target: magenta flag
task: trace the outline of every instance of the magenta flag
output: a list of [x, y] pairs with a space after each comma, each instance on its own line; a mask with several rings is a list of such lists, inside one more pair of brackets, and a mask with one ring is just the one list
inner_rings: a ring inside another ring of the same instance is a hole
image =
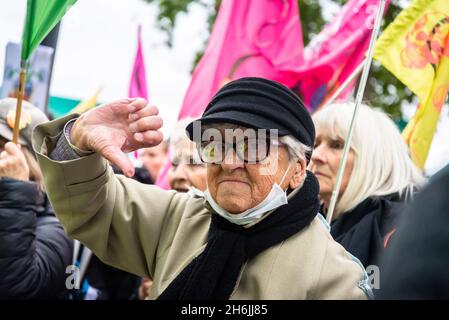
[[[332, 22], [327, 25], [319, 35], [314, 38], [304, 51], [304, 62], [299, 70], [299, 82], [293, 87], [302, 97], [309, 110], [314, 111], [324, 104], [342, 84], [363, 61], [368, 48], [377, 12], [380, 4], [380, 0], [350, 0]], [[351, 93], [355, 85], [355, 81], [339, 98], [344, 99]]]
[[171, 156], [171, 151], [169, 147], [169, 152], [168, 150], [167, 155], [164, 163], [158, 174], [155, 184], [159, 187], [165, 190], [170, 190], [171, 188], [169, 184], [168, 175], [169, 170], [172, 168], [171, 161], [170, 162]]
[[[187, 117], [199, 118], [205, 109], [212, 96], [225, 84], [235, 79], [248, 76], [257, 76], [275, 80], [288, 86], [294, 85], [297, 81], [296, 69], [302, 64], [303, 50], [302, 34], [297, 0], [223, 0], [203, 57], [195, 69], [179, 115], [179, 119]], [[171, 166], [168, 160], [162, 169], [156, 182], [159, 187], [169, 189], [167, 174]]]
[[133, 67], [131, 77], [129, 88], [129, 97], [140, 97], [148, 99], [148, 95], [146, 77], [146, 71], [145, 67], [142, 47], [141, 34], [141, 27], [139, 24], [138, 29], [138, 37], [137, 50]]
[[188, 116], [199, 117], [205, 109], [209, 100], [223, 85], [232, 80], [248, 76], [257, 76], [275, 80], [288, 86], [296, 84], [296, 75], [293, 71], [302, 63], [303, 49], [302, 35], [297, 0], [223, 0], [205, 52], [194, 72], [179, 115], [180, 119]]
[[[245, 1], [223, 0], [205, 53], [194, 72], [179, 115], [180, 119], [189, 116], [196, 118], [200, 117], [211, 98], [221, 86], [234, 79], [247, 76], [257, 76], [275, 80], [291, 88], [301, 96], [310, 111], [314, 111], [324, 104], [341, 85], [363, 61], [368, 47], [376, 16], [381, 0], [350, 0], [341, 11], [305, 49], [303, 47], [299, 13], [296, 0], [249, 0]], [[168, 189], [166, 174], [162, 173], [158, 179], [157, 184]], [[355, 82], [339, 97], [344, 99], [352, 92]], [[168, 172], [170, 166], [167, 162], [163, 172]]]

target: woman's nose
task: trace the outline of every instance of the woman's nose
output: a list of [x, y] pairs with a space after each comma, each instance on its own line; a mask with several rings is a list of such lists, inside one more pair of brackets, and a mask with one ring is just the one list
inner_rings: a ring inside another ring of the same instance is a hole
[[326, 157], [326, 150], [324, 146], [322, 145], [317, 146], [319, 147], [314, 148], [311, 159], [311, 164], [313, 163], [317, 163], [322, 164], [320, 163], [325, 163], [327, 158]]
[[184, 180], [187, 181], [188, 176], [187, 178], [186, 166], [184, 163], [180, 163], [174, 168], [173, 175], [173, 180], [177, 180], [180, 181]]
[[244, 161], [239, 158], [233, 148], [230, 149], [225, 151], [226, 153], [222, 163], [221, 164], [223, 170], [233, 170], [239, 168], [243, 168], [244, 166]]

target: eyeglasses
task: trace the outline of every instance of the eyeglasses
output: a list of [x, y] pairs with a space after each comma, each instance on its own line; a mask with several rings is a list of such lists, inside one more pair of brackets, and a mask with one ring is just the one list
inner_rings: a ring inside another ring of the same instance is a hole
[[215, 164], [219, 164], [223, 162], [228, 152], [232, 147], [239, 159], [247, 163], [257, 163], [266, 159], [270, 152], [270, 146], [283, 146], [283, 144], [277, 140], [271, 140], [267, 138], [260, 139], [256, 138], [246, 138], [239, 141], [231, 143], [225, 143], [222, 141], [209, 141], [203, 142], [199, 145], [198, 149], [201, 160], [206, 163]]

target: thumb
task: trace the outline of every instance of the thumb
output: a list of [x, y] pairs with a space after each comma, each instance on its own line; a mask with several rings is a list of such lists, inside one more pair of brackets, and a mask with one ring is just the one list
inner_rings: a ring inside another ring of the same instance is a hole
[[114, 146], [110, 146], [102, 152], [102, 155], [109, 161], [113, 164], [117, 166], [124, 174], [125, 176], [129, 177], [129, 178], [133, 176], [135, 172], [135, 169], [132, 163], [128, 157], [122, 152], [120, 148]]

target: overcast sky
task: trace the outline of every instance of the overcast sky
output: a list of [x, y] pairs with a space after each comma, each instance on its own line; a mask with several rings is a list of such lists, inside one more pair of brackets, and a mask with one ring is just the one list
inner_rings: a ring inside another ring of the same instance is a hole
[[[127, 96], [131, 70], [136, 49], [137, 25], [142, 23], [142, 34], [149, 92], [151, 102], [157, 105], [164, 120], [163, 132], [166, 136], [173, 128], [186, 90], [190, 80], [190, 70], [194, 56], [207, 37], [205, 9], [198, 5], [192, 5], [188, 14], [179, 16], [174, 35], [174, 46], [170, 49], [165, 44], [165, 35], [155, 27], [156, 7], [141, 0], [79, 0], [66, 15], [61, 26], [51, 88], [51, 95], [79, 99], [85, 99], [92, 95], [100, 85], [104, 88], [98, 100], [104, 102]], [[26, 0], [0, 0], [0, 77], [3, 78], [4, 49], [8, 41], [19, 42], [21, 38]], [[445, 108], [445, 118], [440, 124], [427, 164], [427, 171], [434, 172], [449, 162], [449, 120]], [[331, 6], [325, 15], [332, 15], [339, 7]], [[330, 0], [319, 0], [324, 4]]]

